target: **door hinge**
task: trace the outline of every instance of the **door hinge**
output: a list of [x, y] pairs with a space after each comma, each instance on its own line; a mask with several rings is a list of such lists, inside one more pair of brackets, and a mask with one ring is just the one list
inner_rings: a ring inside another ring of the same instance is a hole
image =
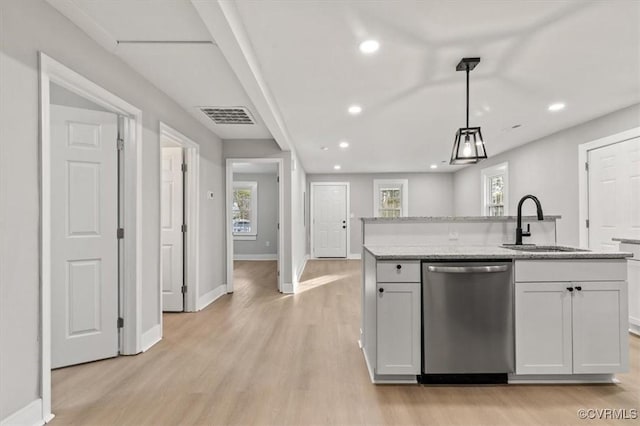
[[277, 181], [279, 184], [280, 180], [279, 176], [277, 176], [277, 177]]
[[280, 225], [278, 222], [277, 224], [277, 228], [279, 231], [280, 227]]
[[186, 233], [187, 231], [187, 226], [186, 224], [182, 224], [181, 227], [181, 231], [182, 233]]
[[187, 165], [186, 163], [182, 163], [181, 168], [181, 170], [183, 173], [187, 171]]
[[123, 328], [124, 326], [124, 319], [120, 317], [117, 320], [117, 328]]
[[187, 287], [188, 286], [184, 285], [181, 288], [181, 292], [182, 294], [186, 294], [187, 292]]
[[277, 276], [280, 276], [280, 272], [278, 269], [277, 274]]
[[585, 171], [589, 171], [589, 163], [587, 162], [585, 162]]
[[589, 219], [586, 219], [586, 228], [589, 228], [590, 224], [590, 223]]
[[117, 239], [123, 239], [124, 237], [124, 229], [122, 228], [118, 228], [117, 231]]
[[117, 141], [117, 150], [119, 151], [123, 151], [124, 147], [124, 139], [120, 138], [118, 138]]

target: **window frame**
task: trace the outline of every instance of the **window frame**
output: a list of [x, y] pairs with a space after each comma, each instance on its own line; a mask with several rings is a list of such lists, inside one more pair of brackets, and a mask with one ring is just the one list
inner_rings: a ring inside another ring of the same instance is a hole
[[490, 200], [491, 192], [489, 186], [492, 177], [501, 176], [503, 177], [503, 200], [502, 204], [503, 208], [503, 214], [500, 216], [509, 216], [509, 173], [508, 162], [504, 162], [490, 167], [485, 168], [481, 170], [482, 197], [481, 208], [481, 215], [489, 217], [489, 207], [495, 206], [489, 202]]
[[[233, 181], [233, 193], [238, 189], [247, 189], [251, 191], [251, 206], [250, 210], [251, 224], [252, 227], [251, 232], [233, 232], [233, 206], [232, 209], [232, 223], [231, 227], [234, 240], [257, 240], [258, 228], [258, 181]], [[233, 195], [232, 196], [232, 203], [233, 201]]]
[[408, 179], [374, 179], [373, 184], [373, 217], [382, 217], [379, 212], [380, 206], [380, 191], [384, 189], [399, 189], [401, 201], [400, 214], [398, 217], [408, 217]]

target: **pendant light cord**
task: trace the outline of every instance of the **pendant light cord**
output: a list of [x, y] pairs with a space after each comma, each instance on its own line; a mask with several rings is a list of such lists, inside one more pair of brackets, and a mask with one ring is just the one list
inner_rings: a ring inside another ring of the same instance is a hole
[[467, 62], [466, 67], [466, 127], [469, 128], [469, 72], [470, 72], [469, 68], [469, 64]]

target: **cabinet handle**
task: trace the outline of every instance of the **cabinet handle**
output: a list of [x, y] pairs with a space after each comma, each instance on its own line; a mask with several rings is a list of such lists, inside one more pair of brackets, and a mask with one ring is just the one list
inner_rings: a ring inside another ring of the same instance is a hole
[[568, 287], [566, 288], [569, 292], [573, 292], [574, 288], [572, 287]]
[[583, 290], [582, 289], [582, 287], [580, 286], [576, 286], [575, 289], [579, 291]]
[[399, 270], [403, 267], [401, 266], [403, 265], [399, 264], [397, 265], [396, 266], [397, 270]]
[[384, 288], [380, 288], [378, 291], [380, 292], [378, 293], [383, 293], [384, 292]]

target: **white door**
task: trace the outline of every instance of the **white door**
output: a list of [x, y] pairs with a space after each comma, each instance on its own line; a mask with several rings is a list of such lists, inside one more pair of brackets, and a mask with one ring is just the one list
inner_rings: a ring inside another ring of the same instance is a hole
[[313, 188], [313, 240], [314, 242], [313, 253], [315, 257], [347, 257], [346, 249], [347, 227], [348, 218], [347, 207], [347, 184], [336, 184], [334, 185], [314, 185]]
[[51, 105], [51, 134], [51, 275], [52, 283], [51, 306], [52, 320], [51, 324], [52, 368], [65, 366], [117, 356], [118, 352], [118, 239], [117, 115], [110, 113]]
[[183, 173], [182, 169], [183, 159], [183, 149], [178, 147], [167, 147], [162, 149], [162, 175], [161, 198], [161, 224], [162, 229], [161, 242], [161, 265], [162, 299], [163, 311], [183, 311], [183, 298], [182, 287], [184, 282], [183, 263], [183, 232], [182, 227], [183, 223]]
[[571, 282], [517, 282], [515, 286], [515, 330], [516, 374], [572, 374], [572, 293], [567, 289], [572, 287]]
[[421, 283], [377, 283], [376, 293], [377, 297], [377, 359], [376, 374], [419, 374], [421, 367]]
[[628, 335], [627, 328], [628, 318], [627, 295], [627, 283], [623, 281], [612, 281], [608, 282], [577, 282], [571, 283], [575, 289], [573, 293], [573, 373], [578, 374], [593, 374], [623, 372], [628, 371]]
[[613, 251], [618, 251], [618, 244], [610, 239], [614, 237], [627, 238], [640, 238], [640, 137], [589, 151], [588, 156], [588, 167], [589, 248]]

